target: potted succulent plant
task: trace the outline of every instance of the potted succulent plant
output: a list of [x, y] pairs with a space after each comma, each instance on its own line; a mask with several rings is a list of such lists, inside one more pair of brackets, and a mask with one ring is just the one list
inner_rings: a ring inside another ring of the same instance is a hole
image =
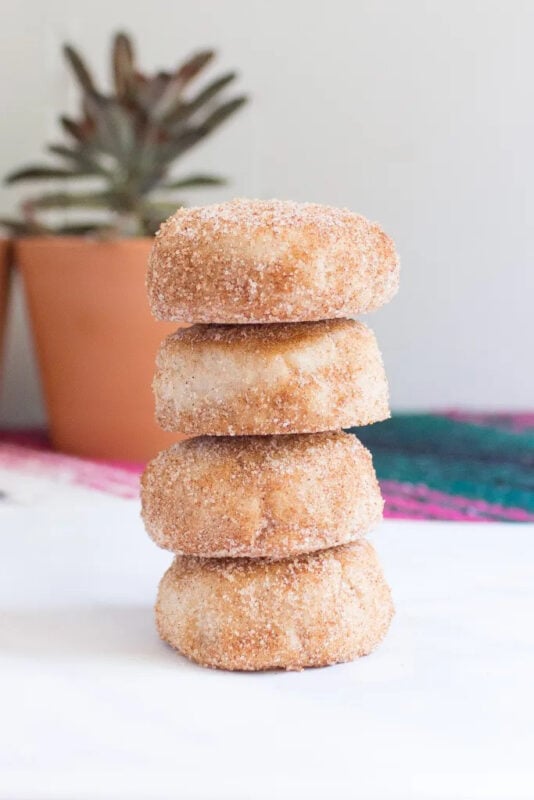
[[81, 91], [81, 114], [76, 118], [61, 116], [60, 123], [68, 141], [48, 148], [58, 161], [57, 165], [39, 164], [21, 169], [6, 177], [9, 184], [24, 181], [59, 181], [64, 188], [29, 198], [21, 204], [21, 219], [0, 221], [16, 238], [16, 259], [23, 275], [53, 441], [59, 449], [92, 457], [145, 460], [170, 440], [155, 426], [150, 386], [157, 344], [172, 327], [153, 321], [148, 312], [144, 283], [145, 268], [152, 237], [162, 221], [182, 204], [183, 192], [199, 186], [216, 186], [224, 182], [218, 176], [198, 174], [175, 178], [170, 171], [177, 160], [226, 121], [246, 102], [245, 96], [221, 99], [236, 76], [233, 72], [222, 74], [192, 93], [191, 86], [215, 56], [212, 49], [196, 53], [175, 70], [147, 76], [138, 70], [131, 40], [123, 32], [115, 35], [112, 47], [113, 92], [105, 95], [96, 85], [84, 61], [73, 47], [65, 46], [64, 53]]

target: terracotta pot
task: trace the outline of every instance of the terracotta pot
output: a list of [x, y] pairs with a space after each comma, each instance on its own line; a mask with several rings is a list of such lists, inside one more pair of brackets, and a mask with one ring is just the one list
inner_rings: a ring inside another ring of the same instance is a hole
[[0, 238], [0, 363], [3, 354], [3, 350], [5, 327], [7, 311], [7, 303], [9, 287], [10, 269], [10, 244], [9, 240]]
[[63, 452], [96, 458], [145, 461], [181, 436], [162, 432], [154, 422], [154, 402], [151, 389], [155, 355], [159, 342], [178, 325], [155, 322], [149, 312], [145, 287], [145, 271], [152, 240], [147, 238], [106, 242], [96, 242], [74, 237], [37, 237], [19, 240], [16, 245], [17, 262], [22, 272], [43, 386], [53, 444]]

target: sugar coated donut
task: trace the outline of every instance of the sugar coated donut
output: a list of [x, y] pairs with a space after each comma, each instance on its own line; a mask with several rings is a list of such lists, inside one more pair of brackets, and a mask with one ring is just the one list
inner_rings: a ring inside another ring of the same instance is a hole
[[142, 514], [147, 531], [157, 544], [176, 553], [206, 557], [268, 557], [277, 559], [327, 548], [354, 540], [368, 532], [381, 519], [383, 505], [370, 454], [354, 435], [339, 432], [277, 436], [225, 437], [200, 437], [179, 443], [160, 453], [147, 467], [142, 479]]
[[366, 539], [354, 543], [283, 561], [239, 559], [206, 559], [178, 556], [161, 580], [156, 607], [156, 622], [161, 638], [192, 660], [202, 665], [232, 670], [297, 669], [322, 666], [348, 661], [370, 653], [385, 636], [394, 612], [390, 591], [384, 578], [374, 549]]
[[157, 420], [163, 429], [196, 435], [255, 435], [315, 432], [371, 423], [389, 417], [387, 382], [380, 353], [373, 332], [362, 323], [351, 320], [331, 320], [311, 323], [234, 326], [195, 326], [179, 330], [164, 340], [157, 357], [154, 384]]
[[202, 323], [293, 322], [345, 317], [374, 310], [390, 300], [397, 291], [399, 279], [399, 261], [392, 241], [378, 225], [350, 211], [316, 204], [239, 199], [227, 203], [179, 210], [164, 223], [157, 234], [149, 262], [147, 285], [152, 312], [158, 319]]

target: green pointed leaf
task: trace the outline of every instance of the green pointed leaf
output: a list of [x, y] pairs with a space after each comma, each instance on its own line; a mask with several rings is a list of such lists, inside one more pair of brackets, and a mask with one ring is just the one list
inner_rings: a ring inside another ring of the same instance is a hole
[[60, 122], [64, 130], [73, 138], [80, 142], [86, 141], [87, 135], [83, 130], [82, 125], [71, 119], [65, 116], [60, 116]]
[[247, 102], [247, 98], [243, 96], [234, 99], [222, 105], [209, 115], [201, 124], [196, 127], [187, 129], [184, 132], [183, 126], [179, 125], [174, 130], [174, 135], [172, 140], [169, 144], [159, 147], [157, 155], [159, 163], [170, 165], [173, 161], [194, 146], [213, 131]]
[[88, 147], [94, 135], [94, 125], [91, 120], [87, 117], [79, 121], [77, 121], [65, 116], [60, 116], [60, 122], [65, 132], [81, 144]]
[[74, 162], [77, 166], [83, 166], [85, 160], [85, 156], [81, 152], [63, 145], [48, 145], [47, 150], [51, 153], [59, 156], [70, 162]]
[[235, 72], [230, 72], [223, 75], [219, 78], [215, 80], [203, 89], [189, 104], [190, 109], [194, 112], [210, 101], [224, 88], [236, 79], [237, 75]]
[[64, 159], [75, 165], [77, 171], [79, 176], [103, 176], [108, 174], [96, 160], [92, 159], [86, 151], [73, 149], [62, 145], [49, 145], [47, 151]]
[[200, 127], [204, 134], [207, 135], [224, 122], [245, 104], [249, 99], [245, 96], [240, 96], [221, 105], [204, 120]]
[[59, 235], [63, 235], [82, 236], [91, 233], [101, 234], [110, 232], [114, 230], [113, 226], [93, 222], [79, 223], [68, 224], [57, 226], [54, 230], [54, 232]]
[[180, 81], [182, 86], [184, 86], [194, 78], [211, 62], [215, 55], [215, 51], [211, 50], [204, 50], [194, 54], [182, 65], [178, 69], [175, 74], [175, 78]]
[[66, 160], [73, 161], [77, 162], [80, 156], [78, 151], [63, 145], [55, 145], [51, 144], [53, 145], [48, 145], [47, 150], [51, 153], [57, 155], [66, 159]]
[[159, 147], [155, 155], [158, 164], [170, 165], [176, 159], [204, 138], [205, 134], [203, 130], [196, 128], [187, 130], [179, 135], [166, 145]]
[[181, 92], [177, 93], [174, 103], [170, 102], [159, 116], [166, 124], [179, 122], [183, 124], [188, 119], [200, 109], [208, 103], [237, 77], [235, 72], [230, 72], [223, 75], [208, 85], [194, 98], [188, 102], [184, 102], [182, 96]]
[[190, 117], [198, 110], [208, 103], [237, 77], [236, 72], [230, 72], [223, 75], [209, 84], [193, 99], [179, 108], [176, 109], [165, 117], [165, 121], [169, 123], [178, 122], [182, 122]]
[[81, 177], [84, 173], [70, 169], [69, 170], [62, 168], [43, 165], [35, 165], [12, 172], [5, 179], [6, 184], [12, 184], [20, 181], [27, 180], [67, 179]]
[[103, 192], [91, 192], [76, 194], [64, 192], [49, 193], [32, 199], [28, 201], [28, 207], [32, 209], [39, 209], [44, 210], [60, 208], [64, 209], [69, 208], [83, 208], [106, 209], [115, 209], [118, 197], [112, 192], [105, 191]]
[[148, 104], [149, 115], [151, 119], [160, 120], [173, 113], [185, 104], [183, 98], [183, 89], [192, 79], [198, 75], [213, 58], [215, 53], [211, 50], [197, 52], [182, 65], [178, 69], [173, 75], [164, 74], [166, 80], [161, 92], [156, 98], [153, 94], [153, 103]]
[[72, 69], [83, 91], [89, 93], [96, 91], [92, 76], [78, 52], [70, 45], [66, 44], [63, 49], [64, 55]]
[[220, 186], [226, 184], [226, 179], [219, 176], [200, 174], [194, 174], [178, 180], [167, 182], [162, 184], [161, 188], [171, 190], [207, 186]]

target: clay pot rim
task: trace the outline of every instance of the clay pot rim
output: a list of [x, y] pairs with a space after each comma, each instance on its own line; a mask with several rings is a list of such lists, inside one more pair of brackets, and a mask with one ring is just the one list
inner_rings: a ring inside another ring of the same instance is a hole
[[37, 236], [27, 236], [16, 238], [11, 240], [16, 248], [35, 247], [71, 247], [75, 246], [94, 247], [109, 247], [126, 246], [133, 249], [139, 246], [146, 247], [146, 244], [153, 241], [154, 237], [145, 236], [141, 237], [119, 237], [108, 240], [101, 240], [89, 237], [81, 236], [41, 235]]

